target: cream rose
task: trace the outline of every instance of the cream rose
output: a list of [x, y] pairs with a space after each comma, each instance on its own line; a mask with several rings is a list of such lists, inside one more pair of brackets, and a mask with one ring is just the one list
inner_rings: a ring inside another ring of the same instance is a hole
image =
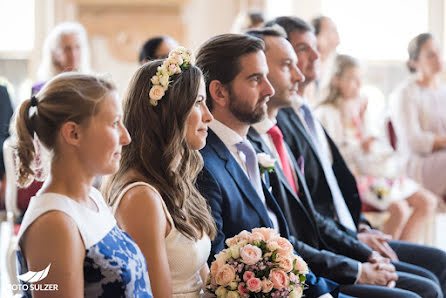
[[215, 254], [215, 258], [218, 262], [219, 261], [223, 263], [227, 263], [225, 262], [231, 257], [231, 253], [230, 253], [229, 249], [225, 249], [219, 252], [216, 256]]
[[164, 96], [165, 92], [162, 86], [158, 85], [154, 85], [150, 90], [149, 95], [150, 99], [157, 100], [159, 100]]
[[268, 240], [266, 245], [267, 249], [271, 251], [275, 251], [279, 249], [280, 247], [276, 240], [277, 239], [272, 239]]
[[240, 246], [238, 245], [234, 245], [229, 248], [231, 255], [232, 258], [234, 259], [238, 259], [240, 256]]
[[229, 298], [238, 298], [241, 296], [237, 293], [239, 292], [234, 291], [230, 291], [228, 292], [226, 297]]
[[294, 265], [294, 269], [299, 271], [300, 274], [308, 274], [309, 272], [307, 263], [303, 260], [300, 256], [294, 255], [294, 257], [293, 257], [296, 261]]
[[221, 286], [219, 287], [218, 287], [215, 293], [217, 296], [218, 297], [226, 297], [228, 291], [224, 288], [226, 287]]
[[159, 79], [160, 84], [164, 87], [167, 87], [169, 83], [169, 76], [168, 74], [164, 74], [160, 76]]
[[230, 265], [226, 264], [219, 268], [218, 272], [215, 277], [216, 282], [217, 284], [222, 286], [226, 286], [232, 281], [235, 279], [235, 268]]
[[154, 85], [158, 85], [160, 84], [159, 77], [156, 75], [152, 77], [151, 80], [152, 84]]
[[229, 286], [231, 290], [236, 290], [238, 286], [238, 283], [235, 281], [233, 281], [229, 283]]
[[263, 293], [267, 293], [271, 292], [272, 288], [273, 290], [273, 285], [272, 281], [269, 280], [264, 278], [261, 283], [262, 285], [262, 291]]
[[301, 298], [303, 294], [303, 292], [302, 287], [296, 287], [289, 293], [289, 297], [292, 298]]
[[262, 153], [258, 153], [257, 156], [258, 161], [260, 165], [261, 165], [265, 168], [267, 168], [274, 167], [276, 160], [269, 155], [270, 154]]
[[240, 249], [240, 255], [242, 259], [242, 262], [248, 265], [252, 265], [257, 263], [257, 262], [261, 260], [262, 256], [262, 252], [261, 249], [256, 246], [255, 246], [248, 244], [247, 245]]

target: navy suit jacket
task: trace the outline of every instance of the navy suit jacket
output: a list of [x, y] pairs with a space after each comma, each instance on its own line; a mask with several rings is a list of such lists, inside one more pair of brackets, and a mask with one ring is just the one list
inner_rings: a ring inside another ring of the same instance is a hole
[[[315, 147], [294, 109], [290, 108], [285, 108], [280, 110], [277, 116], [278, 125], [283, 133], [285, 142], [289, 145], [291, 151], [297, 160], [301, 155], [305, 161], [305, 168], [304, 175], [316, 210], [325, 217], [330, 218], [334, 220], [336, 213], [332, 195]], [[326, 136], [329, 144], [333, 159], [332, 167], [341, 191], [354, 221], [357, 227], [362, 222], [369, 224], [361, 214], [361, 209], [362, 205], [357, 186], [356, 181], [336, 146], [327, 133]], [[346, 228], [338, 223], [339, 227], [353, 236], [355, 232]]]
[[[280, 166], [277, 161], [273, 172], [269, 174], [269, 179], [273, 194], [284, 213], [291, 235], [297, 239], [296, 244], [296, 249], [301, 256], [308, 262], [315, 274], [329, 278], [341, 284], [350, 284], [354, 283], [357, 277], [358, 269], [358, 262], [366, 262], [372, 251], [370, 248], [363, 244], [353, 237], [339, 229], [333, 221], [327, 220], [315, 210], [305, 180], [298, 167], [298, 164], [290, 152], [288, 146], [284, 144], [288, 151], [291, 163], [290, 166], [295, 169], [298, 182], [298, 197], [291, 187]], [[248, 134], [249, 139], [253, 145], [257, 152], [263, 152], [273, 156], [270, 150], [256, 130], [251, 127]]]
[[[214, 255], [223, 249], [225, 239], [234, 236], [243, 230], [250, 231], [254, 228], [263, 227], [273, 227], [266, 209], [247, 176], [224, 144], [213, 131], [209, 130], [206, 146], [201, 151], [204, 162], [204, 167], [197, 179], [197, 187], [209, 204], [217, 226], [217, 234], [212, 244], [209, 263], [214, 259]], [[337, 295], [337, 284], [323, 278], [318, 278], [311, 272], [307, 277], [307, 283], [310, 287], [304, 292], [309, 297], [318, 297], [326, 293]], [[267, 205], [276, 215], [279, 223], [281, 236], [289, 239], [291, 243], [295, 245], [295, 240], [289, 236], [289, 230], [281, 209], [263, 182], [262, 183], [263, 189]]]

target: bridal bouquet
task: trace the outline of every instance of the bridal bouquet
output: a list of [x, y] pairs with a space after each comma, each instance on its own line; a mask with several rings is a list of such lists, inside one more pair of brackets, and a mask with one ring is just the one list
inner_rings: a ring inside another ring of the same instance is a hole
[[293, 247], [287, 239], [280, 237], [275, 230], [268, 228], [254, 228], [251, 233], [244, 230], [234, 237], [226, 240], [227, 247], [215, 256], [215, 260], [211, 266], [206, 287], [208, 297], [223, 297], [227, 298], [244, 297], [302, 297], [304, 286], [305, 276], [308, 272], [307, 263], [301, 258], [293, 253]]

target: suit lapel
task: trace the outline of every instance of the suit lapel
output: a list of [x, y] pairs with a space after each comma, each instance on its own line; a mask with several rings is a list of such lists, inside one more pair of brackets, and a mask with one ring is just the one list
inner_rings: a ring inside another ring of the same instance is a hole
[[[253, 186], [246, 175], [243, 170], [234, 158], [229, 150], [225, 145], [211, 129], [209, 129], [208, 139], [208, 143], [213, 149], [217, 154], [219, 158], [225, 161], [225, 167], [228, 172], [240, 190], [249, 202], [254, 208], [264, 223], [264, 225], [268, 227], [272, 227], [272, 224], [266, 211], [266, 209]], [[265, 191], [265, 187], [262, 181], [262, 185], [264, 186], [264, 193]]]
[[299, 117], [292, 108], [286, 108], [284, 110], [288, 116], [288, 118], [300, 132], [302, 136], [303, 136], [310, 146], [314, 153], [317, 157], [318, 162], [320, 163], [319, 156], [319, 154], [313, 142], [313, 141], [309, 135]]

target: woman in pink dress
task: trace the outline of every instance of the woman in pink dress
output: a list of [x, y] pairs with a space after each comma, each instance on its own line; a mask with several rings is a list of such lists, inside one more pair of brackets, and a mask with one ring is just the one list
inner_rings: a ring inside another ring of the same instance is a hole
[[349, 56], [339, 55], [335, 60], [333, 72], [331, 76], [327, 94], [323, 103], [317, 108], [316, 113], [325, 128], [340, 149], [343, 156], [357, 179], [362, 199], [377, 209], [390, 211], [390, 218], [384, 223], [383, 231], [391, 235], [395, 239], [417, 242], [420, 238], [427, 220], [435, 211], [437, 199], [433, 194], [422, 188], [410, 178], [405, 177], [404, 161], [399, 158], [388, 143], [370, 134], [366, 119], [367, 101], [359, 95], [361, 84], [360, 68], [357, 60]]

